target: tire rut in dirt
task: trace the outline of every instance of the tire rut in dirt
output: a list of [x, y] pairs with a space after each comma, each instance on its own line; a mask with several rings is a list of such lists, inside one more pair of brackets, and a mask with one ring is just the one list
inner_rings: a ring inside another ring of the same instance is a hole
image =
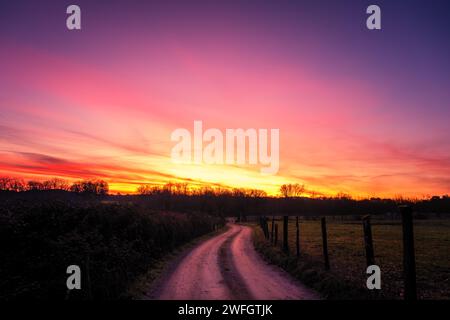
[[242, 229], [234, 234], [225, 241], [222, 245], [219, 250], [219, 262], [220, 270], [226, 285], [229, 289], [232, 294], [234, 299], [239, 300], [248, 300], [253, 299], [251, 294], [246, 287], [245, 282], [240, 274], [237, 270], [233, 262], [233, 258], [232, 254], [231, 245], [235, 238], [241, 233]]

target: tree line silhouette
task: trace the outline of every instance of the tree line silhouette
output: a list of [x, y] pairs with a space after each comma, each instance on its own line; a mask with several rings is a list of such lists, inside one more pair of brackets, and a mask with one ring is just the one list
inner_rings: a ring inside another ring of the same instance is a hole
[[126, 202], [130, 201], [144, 203], [149, 208], [157, 210], [169, 210], [183, 212], [204, 212], [221, 216], [236, 216], [244, 221], [248, 216], [269, 215], [301, 215], [308, 216], [341, 215], [390, 214], [395, 215], [398, 211], [398, 206], [402, 204], [414, 205], [414, 211], [424, 214], [441, 214], [450, 213], [450, 199], [447, 195], [437, 196], [421, 199], [413, 199], [398, 197], [391, 199], [376, 198], [354, 199], [349, 195], [344, 193], [339, 193], [335, 196], [326, 196], [299, 184], [285, 184], [280, 187], [278, 196], [268, 196], [266, 192], [258, 189], [236, 188], [230, 188], [204, 185], [198, 186], [186, 183], [170, 182], [162, 185], [150, 184], [143, 184], [137, 187], [136, 194], [128, 195], [117, 195], [109, 194], [109, 187], [106, 181], [96, 179], [78, 181], [71, 184], [63, 179], [55, 178], [40, 182], [34, 180], [26, 182], [21, 179], [6, 177], [0, 177], [0, 191], [7, 191], [22, 194], [25, 198], [30, 191], [35, 197], [52, 198], [56, 194], [35, 193], [39, 191], [60, 190], [69, 194], [58, 193], [61, 199], [71, 198], [70, 194], [107, 196], [110, 200], [118, 202]]
[[71, 184], [67, 181], [59, 178], [54, 178], [40, 182], [32, 180], [26, 182], [22, 179], [7, 177], [0, 177], [0, 191], [11, 191], [15, 192], [34, 191], [59, 190], [81, 193], [85, 193], [101, 195], [106, 195], [109, 191], [109, 186], [107, 182], [103, 180], [93, 179], [95, 180], [84, 180], [75, 182]]

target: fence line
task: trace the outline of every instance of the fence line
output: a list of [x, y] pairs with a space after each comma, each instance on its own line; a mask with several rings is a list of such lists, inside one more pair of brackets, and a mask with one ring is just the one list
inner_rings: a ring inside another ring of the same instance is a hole
[[329, 261], [328, 248], [327, 233], [326, 222], [326, 218], [322, 216], [321, 220], [322, 240], [323, 252], [324, 264], [325, 270], [330, 270], [330, 265]]
[[[402, 222], [403, 250], [403, 264], [404, 286], [404, 298], [407, 300], [413, 300], [417, 299], [416, 271], [416, 266], [414, 246], [413, 217], [411, 206], [399, 206]], [[363, 236], [366, 261], [367, 266], [375, 265], [375, 256], [373, 242], [372, 229], [370, 215], [366, 215], [362, 219]], [[328, 248], [327, 222], [325, 217], [321, 217], [320, 222], [321, 226], [322, 244], [322, 250], [324, 266], [324, 270], [330, 270], [330, 260]], [[265, 236], [274, 246], [278, 246], [278, 224], [273, 215], [270, 236], [266, 217], [265, 222], [261, 224]], [[288, 227], [289, 216], [283, 216], [283, 235], [282, 248], [284, 252], [289, 253], [289, 247], [288, 242], [289, 238]], [[299, 216], [296, 216], [295, 222], [296, 230], [295, 236], [296, 238], [296, 256], [300, 258], [300, 229]]]
[[414, 244], [413, 221], [412, 212], [412, 208], [409, 206], [401, 206], [400, 208], [402, 219], [403, 241], [403, 257], [404, 279], [404, 285], [405, 291], [404, 296], [406, 300], [417, 300], [416, 279], [416, 266]]
[[374, 265], [375, 263], [374, 252], [372, 235], [371, 226], [370, 216], [368, 215], [363, 217], [363, 225], [364, 239], [366, 256], [366, 260], [367, 266]]

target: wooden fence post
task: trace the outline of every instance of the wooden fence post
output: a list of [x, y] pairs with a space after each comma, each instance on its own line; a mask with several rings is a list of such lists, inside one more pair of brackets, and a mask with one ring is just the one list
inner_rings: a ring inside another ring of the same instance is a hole
[[414, 241], [413, 224], [412, 207], [404, 205], [399, 207], [401, 212], [402, 223], [403, 237], [403, 257], [404, 279], [404, 296], [405, 300], [417, 300], [416, 281], [416, 269], [415, 256]]
[[286, 253], [287, 252], [289, 251], [288, 240], [288, 216], [283, 216], [283, 249]]
[[268, 231], [267, 218], [264, 216], [260, 216], [259, 221], [260, 219], [260, 226], [264, 234], [265, 239], [268, 239], [269, 235]]
[[266, 238], [266, 234], [264, 224], [264, 218], [262, 215], [260, 218], [260, 225], [262, 230], [264, 234], [265, 239]]
[[92, 295], [92, 291], [90, 275], [90, 256], [91, 255], [87, 254], [86, 259], [85, 266], [86, 264], [86, 274], [87, 292], [87, 298], [88, 300], [92, 300], [93, 299]]
[[321, 220], [322, 237], [323, 247], [324, 265], [326, 270], [329, 270], [330, 268], [328, 252], [327, 237], [326, 221], [325, 217], [322, 217]]
[[366, 256], [366, 260], [367, 266], [373, 265], [375, 264], [374, 253], [372, 234], [371, 227], [370, 215], [368, 215], [363, 217], [363, 225], [364, 239]]
[[300, 217], [296, 216], [296, 252], [297, 258], [300, 254], [300, 243], [299, 226], [299, 218]]
[[271, 232], [271, 240], [273, 244], [274, 241], [274, 230], [275, 218], [273, 215], [272, 219]]
[[278, 237], [278, 224], [275, 224], [275, 232], [274, 243], [275, 247], [277, 245]]
[[268, 223], [268, 219], [265, 215], [264, 218], [264, 231], [265, 237], [268, 241], [270, 235], [269, 234]]

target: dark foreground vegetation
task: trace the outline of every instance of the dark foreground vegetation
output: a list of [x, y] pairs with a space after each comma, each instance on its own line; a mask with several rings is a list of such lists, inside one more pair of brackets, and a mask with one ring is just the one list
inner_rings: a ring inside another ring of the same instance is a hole
[[[384, 219], [398, 220], [398, 205], [403, 204], [413, 205], [415, 220], [448, 219], [450, 211], [450, 198], [446, 196], [437, 196], [424, 199], [382, 199], [376, 198], [355, 200], [346, 195], [327, 197], [315, 194], [299, 185], [285, 185], [280, 188], [280, 197], [268, 197], [263, 191], [257, 190], [212, 188], [208, 187], [191, 188], [186, 184], [169, 183], [163, 186], [144, 185], [139, 187], [136, 195], [110, 195], [107, 183], [101, 180], [81, 181], [70, 184], [59, 178], [41, 182], [31, 181], [26, 182], [12, 178], [0, 178], [0, 299], [36, 298], [41, 299], [107, 299], [128, 298], [127, 291], [130, 285], [169, 252], [195, 238], [208, 233], [224, 223], [224, 217], [229, 216], [237, 217], [240, 222], [252, 216], [302, 216], [305, 221], [314, 221], [317, 217], [326, 216], [343, 220], [350, 219], [359, 221], [362, 215], [368, 214]], [[255, 243], [261, 252], [278, 264], [299, 275], [304, 282], [322, 287], [316, 288], [330, 298], [363, 297], [361, 291], [344, 279], [334, 277], [332, 273], [319, 271], [317, 259], [297, 259], [291, 255], [287, 256], [277, 248], [262, 241]], [[82, 273], [82, 290], [67, 291], [66, 284], [67, 277], [66, 270], [69, 265], [80, 265]], [[340, 258], [345, 256], [337, 253], [336, 269], [345, 270], [350, 264]], [[347, 243], [359, 243], [360, 237], [355, 237], [351, 229], [342, 233], [348, 237]], [[425, 267], [434, 265], [433, 259], [439, 259], [439, 255], [427, 249], [430, 254]], [[304, 232], [303, 246], [316, 238], [316, 234]], [[312, 257], [320, 246], [311, 245], [309, 255], [306, 246], [303, 253]], [[350, 262], [361, 255], [360, 249], [350, 251]], [[428, 276], [434, 272], [431, 268], [424, 281], [449, 281]], [[390, 238], [387, 232], [379, 236], [385, 240], [385, 247], [389, 249]], [[446, 291], [438, 296], [433, 293], [427, 298], [449, 297]], [[423, 235], [424, 239], [434, 234], [428, 232]], [[334, 248], [331, 237], [330, 250]]]
[[[178, 213], [149, 209], [138, 203], [117, 203], [108, 201], [101, 197], [87, 198], [80, 196], [73, 198], [70, 194], [58, 192], [47, 196], [54, 200], [46, 200], [43, 192], [41, 197], [31, 193], [31, 199], [17, 198], [10, 199], [11, 194], [1, 196], [3, 201], [0, 209], [0, 300], [25, 298], [40, 299], [110, 299], [127, 298], [126, 292], [128, 287], [136, 277], [143, 273], [162, 256], [178, 246], [213, 230], [218, 224], [222, 224], [222, 219], [203, 213]], [[66, 270], [69, 265], [80, 265], [82, 277], [82, 290], [67, 291], [66, 284], [67, 277]]]

